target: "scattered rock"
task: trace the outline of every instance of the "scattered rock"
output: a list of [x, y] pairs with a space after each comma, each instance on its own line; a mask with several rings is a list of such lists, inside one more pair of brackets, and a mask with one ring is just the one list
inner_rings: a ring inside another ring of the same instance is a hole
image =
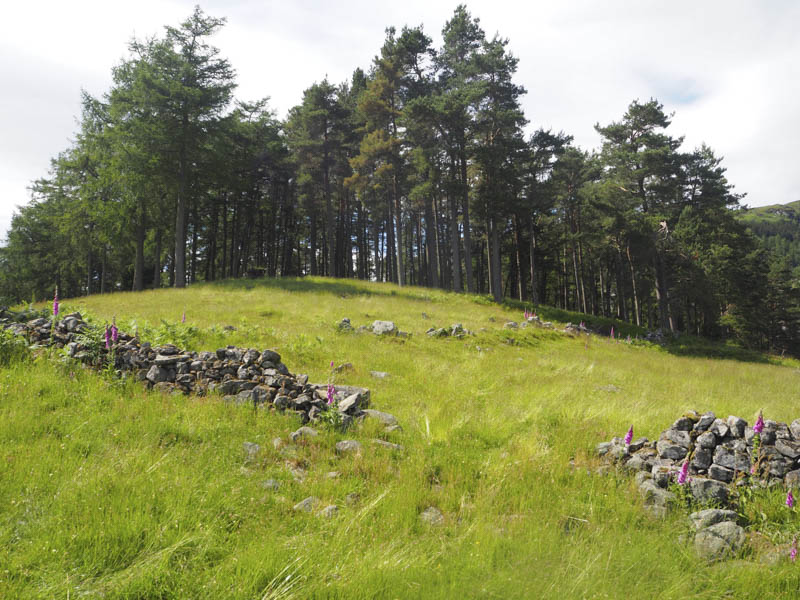
[[438, 508], [432, 506], [425, 509], [420, 515], [420, 520], [429, 525], [434, 526], [441, 526], [444, 522], [444, 516]]
[[349, 332], [354, 331], [349, 318], [343, 318], [337, 325], [337, 330], [345, 332]]
[[291, 432], [289, 436], [292, 441], [296, 441], [301, 438], [305, 438], [314, 437], [318, 435], [317, 430], [307, 426], [302, 426], [297, 431]]
[[257, 456], [261, 449], [261, 447], [259, 444], [250, 442], [243, 442], [243, 449], [245, 453], [245, 460], [249, 463], [254, 462]]
[[261, 483], [261, 487], [268, 490], [277, 491], [280, 487], [280, 481], [273, 479], [268, 479]]
[[375, 378], [378, 379], [386, 379], [390, 377], [389, 373], [380, 371], [370, 371], [370, 375]]
[[384, 440], [376, 439], [371, 439], [372, 443], [382, 446], [389, 449], [397, 451], [401, 451], [405, 449], [403, 445], [389, 442]]
[[733, 554], [741, 548], [745, 541], [745, 534], [743, 528], [730, 521], [724, 521], [699, 530], [695, 537], [695, 549], [700, 557], [709, 560], [716, 560]]
[[398, 330], [394, 322], [377, 320], [372, 323], [372, 332], [376, 335], [386, 335], [395, 336], [398, 334]]
[[318, 500], [315, 496], [310, 496], [293, 506], [293, 510], [297, 512], [302, 512], [311, 513]]
[[337, 453], [341, 454], [354, 453], [360, 453], [362, 449], [362, 445], [358, 441], [352, 440], [341, 440], [343, 441], [337, 442], [335, 446]]
[[339, 511], [338, 506], [334, 505], [330, 505], [323, 508], [320, 512], [320, 516], [330, 519], [336, 517]]

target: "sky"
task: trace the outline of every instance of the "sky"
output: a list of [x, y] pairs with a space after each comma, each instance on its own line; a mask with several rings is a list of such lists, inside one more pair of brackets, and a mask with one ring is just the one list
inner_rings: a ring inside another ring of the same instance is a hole
[[[509, 2], [502, 0], [474, 0], [465, 3], [488, 35], [509, 38], [509, 49], [519, 60], [516, 81], [528, 90], [522, 101], [530, 132], [541, 127], [572, 134], [579, 146], [589, 150], [601, 144], [593, 126], [619, 120], [632, 100], [658, 99], [674, 117], [668, 134], [685, 137], [685, 151], [705, 143], [723, 158], [728, 178], [750, 207], [800, 200], [800, 103], [800, 35], [795, 34], [800, 18], [800, 3], [789, 0], [673, 0], [666, 2], [635, 0], [580, 0]], [[196, 1], [170, 0], [69, 0], [31, 0], [4, 5], [0, 33], [0, 239], [4, 240], [14, 209], [30, 200], [29, 183], [47, 175], [51, 159], [68, 147], [78, 127], [81, 89], [99, 98], [110, 89], [112, 67], [126, 57], [129, 40], [162, 35], [164, 25], [177, 25], [191, 14]], [[227, 18], [227, 25], [211, 40], [237, 71], [237, 99], [254, 100], [268, 96], [278, 118], [301, 101], [303, 90], [326, 77], [334, 84], [348, 79], [356, 67], [367, 69], [383, 43], [385, 27], [422, 26], [438, 48], [441, 30], [458, 3], [438, 0], [408, 0], [393, 3], [365, 0], [210, 0], [199, 4], [208, 15]]]

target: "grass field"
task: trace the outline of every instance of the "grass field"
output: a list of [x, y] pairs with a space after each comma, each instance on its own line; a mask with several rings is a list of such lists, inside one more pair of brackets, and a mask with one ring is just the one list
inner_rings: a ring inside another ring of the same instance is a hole
[[[630, 476], [620, 473], [597, 474], [593, 447], [634, 425], [636, 434], [654, 438], [687, 408], [750, 419], [762, 408], [767, 418], [789, 421], [800, 416], [798, 364], [685, 341], [667, 350], [645, 344], [626, 344], [595, 336], [572, 337], [545, 329], [503, 330], [503, 322], [523, 318], [517, 308], [499, 307], [480, 298], [415, 288], [312, 278], [300, 280], [234, 281], [170, 290], [112, 294], [64, 301], [62, 311], [80, 310], [101, 323], [115, 316], [122, 329], [139, 328], [142, 335], [201, 351], [227, 345], [277, 349], [290, 370], [324, 383], [331, 363], [351, 362], [355, 370], [337, 376], [337, 382], [370, 387], [373, 407], [396, 415], [404, 430], [386, 434], [371, 426], [290, 444], [288, 434], [300, 425], [295, 417], [227, 405], [216, 398], [165, 396], [79, 368], [45, 352], [0, 369], [0, 598], [717, 598], [792, 598], [800, 594], [800, 566], [784, 560], [766, 567], [760, 561], [776, 545], [785, 545], [800, 528], [796, 514], [781, 510], [781, 491], [762, 494], [745, 507], [756, 518], [748, 528], [754, 542], [740, 557], [717, 563], [699, 563], [682, 535], [688, 531], [685, 509], [660, 520], [647, 516]], [[387, 318], [412, 335], [402, 339], [336, 331], [335, 323], [347, 316], [356, 327]], [[340, 508], [335, 518], [293, 511], [293, 505], [311, 495]], [[462, 339], [430, 339], [424, 330], [459, 322], [476, 335]], [[361, 455], [337, 457], [333, 446], [341, 439], [359, 439], [366, 449]], [[441, 526], [426, 525], [418, 516], [429, 506], [439, 507], [446, 519]], [[262, 445], [256, 461], [246, 463], [242, 443], [248, 441]], [[399, 453], [370, 443], [377, 436], [405, 446]], [[389, 372], [388, 380], [372, 379], [370, 370]], [[270, 478], [281, 482], [277, 491], [262, 485]], [[542, 309], [544, 319], [570, 316]], [[306, 472], [302, 483], [292, 476], [299, 468]], [[703, 358], [708, 352], [732, 358]]]

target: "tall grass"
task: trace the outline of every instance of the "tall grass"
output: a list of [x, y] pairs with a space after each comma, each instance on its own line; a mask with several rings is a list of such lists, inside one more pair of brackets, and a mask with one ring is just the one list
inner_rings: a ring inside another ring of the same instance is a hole
[[[337, 376], [337, 381], [371, 387], [374, 407], [396, 415], [404, 430], [387, 434], [373, 424], [343, 434], [327, 432], [292, 445], [287, 434], [300, 424], [295, 417], [227, 405], [218, 399], [158, 395], [131, 383], [117, 383], [45, 354], [0, 369], [0, 597], [6, 598], [623, 598], [793, 597], [800, 588], [800, 567], [781, 561], [765, 577], [759, 561], [775, 544], [785, 543], [799, 524], [793, 513], [776, 527], [759, 522], [767, 542], [738, 559], [715, 564], [698, 563], [686, 538], [686, 514], [678, 511], [661, 521], [648, 517], [628, 476], [614, 471], [598, 475], [591, 448], [634, 424], [637, 435], [655, 436], [687, 408], [753, 417], [758, 410], [779, 421], [800, 417], [796, 407], [798, 366], [674, 355], [655, 347], [568, 336], [542, 329], [502, 330], [505, 320], [522, 320], [515, 307], [498, 307], [465, 295], [358, 282], [309, 279], [198, 285], [188, 289], [116, 294], [66, 301], [62, 311], [82, 310], [100, 322], [112, 319], [199, 350], [228, 345], [277, 349], [291, 370], [325, 382], [330, 361], [353, 363], [354, 370]], [[335, 322], [348, 316], [356, 327], [380, 318], [394, 320], [410, 337], [384, 340], [367, 334], [337, 332]], [[460, 339], [428, 339], [425, 329], [459, 322], [477, 335]], [[362, 455], [337, 457], [335, 442], [355, 438], [365, 446]], [[421, 522], [418, 515], [429, 506], [439, 507], [446, 519], [438, 528]], [[309, 496], [320, 499], [312, 514], [293, 512], [294, 504]], [[247, 463], [241, 446], [246, 440], [262, 446], [255, 461]], [[377, 436], [405, 446], [401, 452], [370, 443]], [[332, 503], [340, 508], [333, 519], [321, 517], [318, 510]], [[389, 372], [389, 379], [372, 379], [371, 370]], [[263, 485], [269, 478], [280, 482], [277, 491]], [[299, 467], [306, 472], [302, 482], [292, 477]], [[762, 501], [778, 511], [778, 497]]]

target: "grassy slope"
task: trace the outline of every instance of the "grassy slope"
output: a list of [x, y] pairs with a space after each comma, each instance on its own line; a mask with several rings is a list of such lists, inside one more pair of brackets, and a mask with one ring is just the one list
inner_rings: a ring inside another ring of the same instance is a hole
[[[290, 369], [324, 382], [330, 360], [353, 363], [355, 370], [337, 381], [372, 387], [374, 407], [395, 414], [405, 428], [386, 437], [407, 447], [401, 454], [368, 444], [380, 432], [367, 429], [342, 435], [326, 433], [293, 449], [274, 450], [272, 441], [297, 427], [296, 418], [228, 406], [216, 399], [165, 397], [43, 359], [0, 371], [0, 598], [215, 598], [626, 598], [792, 597], [800, 588], [799, 568], [786, 562], [772, 567], [768, 579], [756, 557], [699, 566], [679, 536], [686, 530], [684, 513], [659, 521], [648, 518], [627, 475], [594, 475], [593, 445], [634, 426], [638, 435], [654, 436], [688, 408], [752, 417], [761, 407], [768, 417], [786, 421], [800, 416], [795, 403], [800, 373], [796, 367], [676, 356], [655, 348], [573, 338], [543, 330], [502, 331], [502, 322], [522, 315], [460, 295], [384, 285], [311, 279], [300, 281], [237, 282], [67, 301], [64, 308], [86, 310], [102, 320], [115, 315], [135, 319], [140, 327], [179, 320], [182, 310], [199, 331], [184, 341], [197, 350], [228, 344], [279, 350]], [[386, 317], [414, 335], [406, 340], [337, 333], [333, 324], [346, 315], [356, 326]], [[335, 520], [292, 512], [291, 506], [311, 494], [341, 508]], [[761, 502], [785, 523], [761, 528], [781, 543], [799, 522], [781, 511], [779, 491]], [[425, 329], [458, 322], [479, 334], [464, 340], [427, 338]], [[345, 436], [361, 440], [367, 450], [361, 457], [336, 458], [332, 446]], [[432, 504], [446, 516], [446, 525], [434, 529], [420, 524], [418, 514]], [[263, 450], [256, 465], [244, 465], [242, 441], [260, 442]], [[305, 483], [294, 482], [286, 462], [309, 469]], [[277, 493], [260, 486], [269, 477], [283, 482]], [[369, 370], [389, 371], [388, 381], [371, 380]], [[344, 498], [355, 491], [361, 500], [349, 507]], [[237, 327], [232, 334], [221, 331], [227, 323]]]

